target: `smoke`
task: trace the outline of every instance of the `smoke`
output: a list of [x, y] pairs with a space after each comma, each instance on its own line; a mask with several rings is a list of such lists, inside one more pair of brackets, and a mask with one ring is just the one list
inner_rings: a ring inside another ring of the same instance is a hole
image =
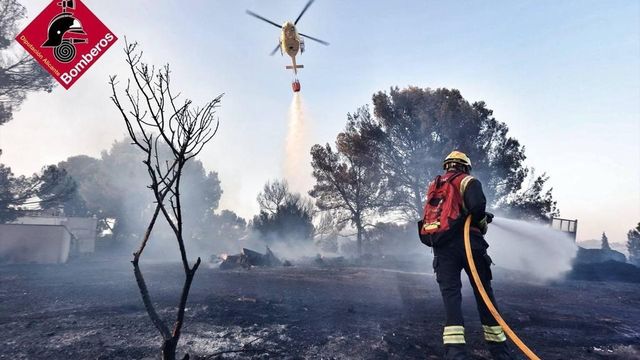
[[571, 270], [573, 260], [577, 253], [578, 247], [566, 234], [553, 229], [546, 225], [530, 223], [525, 221], [502, 218], [495, 218], [487, 235], [487, 239], [491, 246], [489, 252], [497, 266], [521, 272], [536, 280], [548, 281], [561, 278], [565, 273]]
[[311, 188], [312, 184], [310, 159], [309, 150], [311, 147], [309, 123], [308, 113], [303, 104], [302, 95], [298, 92], [294, 94], [289, 110], [288, 117], [289, 123], [285, 151], [284, 174], [285, 178], [288, 182], [294, 192], [306, 193]]
[[299, 260], [305, 258], [316, 256], [318, 254], [326, 255], [326, 253], [322, 251], [311, 241], [286, 242], [278, 241], [280, 242], [275, 242], [269, 245], [275, 254], [283, 260]]

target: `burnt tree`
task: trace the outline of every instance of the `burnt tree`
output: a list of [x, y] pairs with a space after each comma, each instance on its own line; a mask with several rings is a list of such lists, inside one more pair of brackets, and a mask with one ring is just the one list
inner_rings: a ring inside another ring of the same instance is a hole
[[[184, 320], [185, 309], [191, 285], [195, 274], [201, 262], [199, 257], [192, 266], [188, 260], [184, 238], [184, 220], [181, 205], [181, 183], [183, 171], [186, 164], [197, 156], [217, 132], [219, 124], [215, 117], [215, 110], [221, 102], [221, 95], [208, 102], [202, 107], [195, 107], [190, 100], [179, 101], [179, 94], [175, 95], [171, 89], [169, 65], [157, 69], [141, 61], [142, 53], [137, 50], [137, 44], [125, 43], [126, 60], [130, 71], [130, 76], [123, 91], [118, 91], [116, 77], [112, 76], [110, 80], [112, 91], [111, 99], [122, 115], [133, 144], [145, 154], [144, 164], [151, 182], [149, 186], [155, 198], [155, 208], [137, 251], [133, 255], [134, 274], [146, 310], [152, 322], [163, 338], [161, 350], [163, 360], [175, 360], [177, 345], [179, 341]], [[159, 315], [152, 302], [139, 262], [160, 214], [169, 225], [177, 242], [185, 278], [172, 330]], [[169, 149], [169, 155], [165, 158], [162, 151], [165, 147]], [[183, 359], [190, 358], [187, 353]], [[121, 102], [121, 96], [126, 104]]]

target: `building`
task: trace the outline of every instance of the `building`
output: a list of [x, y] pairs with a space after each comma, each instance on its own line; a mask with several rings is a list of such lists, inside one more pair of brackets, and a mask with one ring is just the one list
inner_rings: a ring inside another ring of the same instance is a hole
[[34, 225], [61, 225], [66, 227], [73, 236], [72, 241], [72, 253], [93, 253], [95, 250], [95, 244], [97, 233], [97, 219], [93, 218], [81, 217], [53, 216], [25, 216], [18, 219], [11, 224]]
[[0, 261], [11, 263], [64, 263], [71, 257], [95, 252], [95, 247], [97, 232], [97, 219], [93, 218], [73, 217], [46, 215], [38, 215], [34, 216], [24, 216], [9, 224], [0, 224]]
[[72, 236], [71, 232], [63, 225], [16, 224], [0, 224], [0, 262], [13, 264], [20, 263], [55, 264], [67, 262], [71, 250]]

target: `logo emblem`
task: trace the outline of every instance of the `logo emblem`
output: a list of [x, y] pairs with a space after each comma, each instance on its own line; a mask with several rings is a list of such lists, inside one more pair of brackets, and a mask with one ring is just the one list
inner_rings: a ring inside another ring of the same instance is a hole
[[116, 42], [117, 38], [80, 0], [54, 0], [15, 38], [65, 89], [69, 89], [103, 54], [110, 47]]

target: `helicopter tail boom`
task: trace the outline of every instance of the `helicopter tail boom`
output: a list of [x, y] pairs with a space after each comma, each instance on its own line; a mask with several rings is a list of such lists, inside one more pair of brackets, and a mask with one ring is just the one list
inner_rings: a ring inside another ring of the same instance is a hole
[[287, 69], [293, 70], [295, 75], [297, 75], [297, 69], [301, 69], [305, 67], [304, 66], [300, 64], [297, 64], [295, 56], [292, 56], [291, 59], [292, 59], [292, 63], [291, 65], [287, 65], [286, 68]]
[[286, 68], [287, 69], [293, 70], [295, 75], [297, 75], [297, 69], [301, 69], [304, 68], [304, 65], [300, 65], [297, 64], [293, 65], [287, 65]]

